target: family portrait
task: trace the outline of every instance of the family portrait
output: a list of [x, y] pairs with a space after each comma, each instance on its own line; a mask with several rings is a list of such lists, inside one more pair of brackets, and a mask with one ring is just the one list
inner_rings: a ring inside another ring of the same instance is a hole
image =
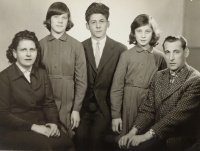
[[0, 82], [0, 150], [39, 150], [62, 151], [184, 151], [200, 151], [200, 57], [199, 53], [200, 23], [200, 0], [167, 0], [163, 1], [153, 0], [60, 0], [0, 0]]

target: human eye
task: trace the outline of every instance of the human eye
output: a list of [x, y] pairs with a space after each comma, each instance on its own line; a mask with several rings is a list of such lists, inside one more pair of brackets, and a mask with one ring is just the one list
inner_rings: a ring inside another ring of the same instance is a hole
[[146, 33], [151, 33], [151, 30], [146, 30]]
[[35, 48], [31, 48], [30, 51], [33, 52], [37, 50]]
[[26, 48], [22, 48], [22, 49], [19, 50], [21, 51], [26, 51]]
[[60, 17], [58, 15], [53, 15], [52, 17], [56, 18]]
[[180, 51], [179, 50], [175, 50], [175, 53], [180, 53]]
[[169, 51], [165, 50], [164, 52], [165, 54], [169, 54]]
[[101, 23], [104, 23], [106, 21], [104, 20], [100, 20]]
[[65, 16], [62, 18], [67, 20], [68, 18], [69, 17]]
[[137, 29], [136, 32], [141, 33], [143, 31], [141, 29]]

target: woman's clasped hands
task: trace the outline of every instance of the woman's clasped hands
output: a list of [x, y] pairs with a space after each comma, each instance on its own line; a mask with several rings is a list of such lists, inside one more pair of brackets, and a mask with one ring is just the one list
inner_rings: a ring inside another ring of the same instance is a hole
[[58, 137], [60, 136], [60, 132], [56, 124], [50, 123], [45, 124], [47, 125], [41, 125], [33, 124], [31, 128], [31, 130], [40, 134], [44, 135], [48, 137]]

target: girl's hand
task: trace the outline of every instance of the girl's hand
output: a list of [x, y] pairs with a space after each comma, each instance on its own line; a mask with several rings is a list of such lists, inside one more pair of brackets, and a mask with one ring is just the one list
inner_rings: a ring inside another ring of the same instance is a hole
[[78, 127], [80, 122], [80, 116], [78, 111], [72, 111], [71, 118], [71, 122], [72, 128], [70, 129], [74, 130], [73, 129]]
[[37, 133], [44, 135], [48, 137], [50, 136], [50, 128], [47, 127], [43, 125], [39, 125], [33, 124], [31, 128], [31, 130]]
[[116, 118], [118, 119], [112, 119], [112, 130], [115, 132], [120, 133], [120, 132], [122, 129], [122, 119], [120, 118]]
[[55, 137], [59, 137], [60, 136], [60, 132], [56, 124], [51, 123], [47, 123], [46, 126], [46, 127], [50, 128], [50, 135], [48, 136]]

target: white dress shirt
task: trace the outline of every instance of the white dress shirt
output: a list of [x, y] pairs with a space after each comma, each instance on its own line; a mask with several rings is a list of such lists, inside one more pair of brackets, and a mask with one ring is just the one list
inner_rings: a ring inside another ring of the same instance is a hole
[[28, 70], [23, 68], [17, 61], [16, 64], [22, 72], [27, 80], [28, 80], [29, 84], [30, 82], [31, 84], [30, 75], [32, 69], [32, 67], [31, 65], [29, 69], [28, 67]]
[[96, 52], [96, 48], [97, 42], [99, 42], [100, 54], [101, 57], [103, 52], [103, 51], [106, 41], [106, 35], [105, 38], [104, 38], [99, 41], [96, 40], [92, 38], [91, 37], [92, 41], [92, 46], [94, 55], [95, 57]]

